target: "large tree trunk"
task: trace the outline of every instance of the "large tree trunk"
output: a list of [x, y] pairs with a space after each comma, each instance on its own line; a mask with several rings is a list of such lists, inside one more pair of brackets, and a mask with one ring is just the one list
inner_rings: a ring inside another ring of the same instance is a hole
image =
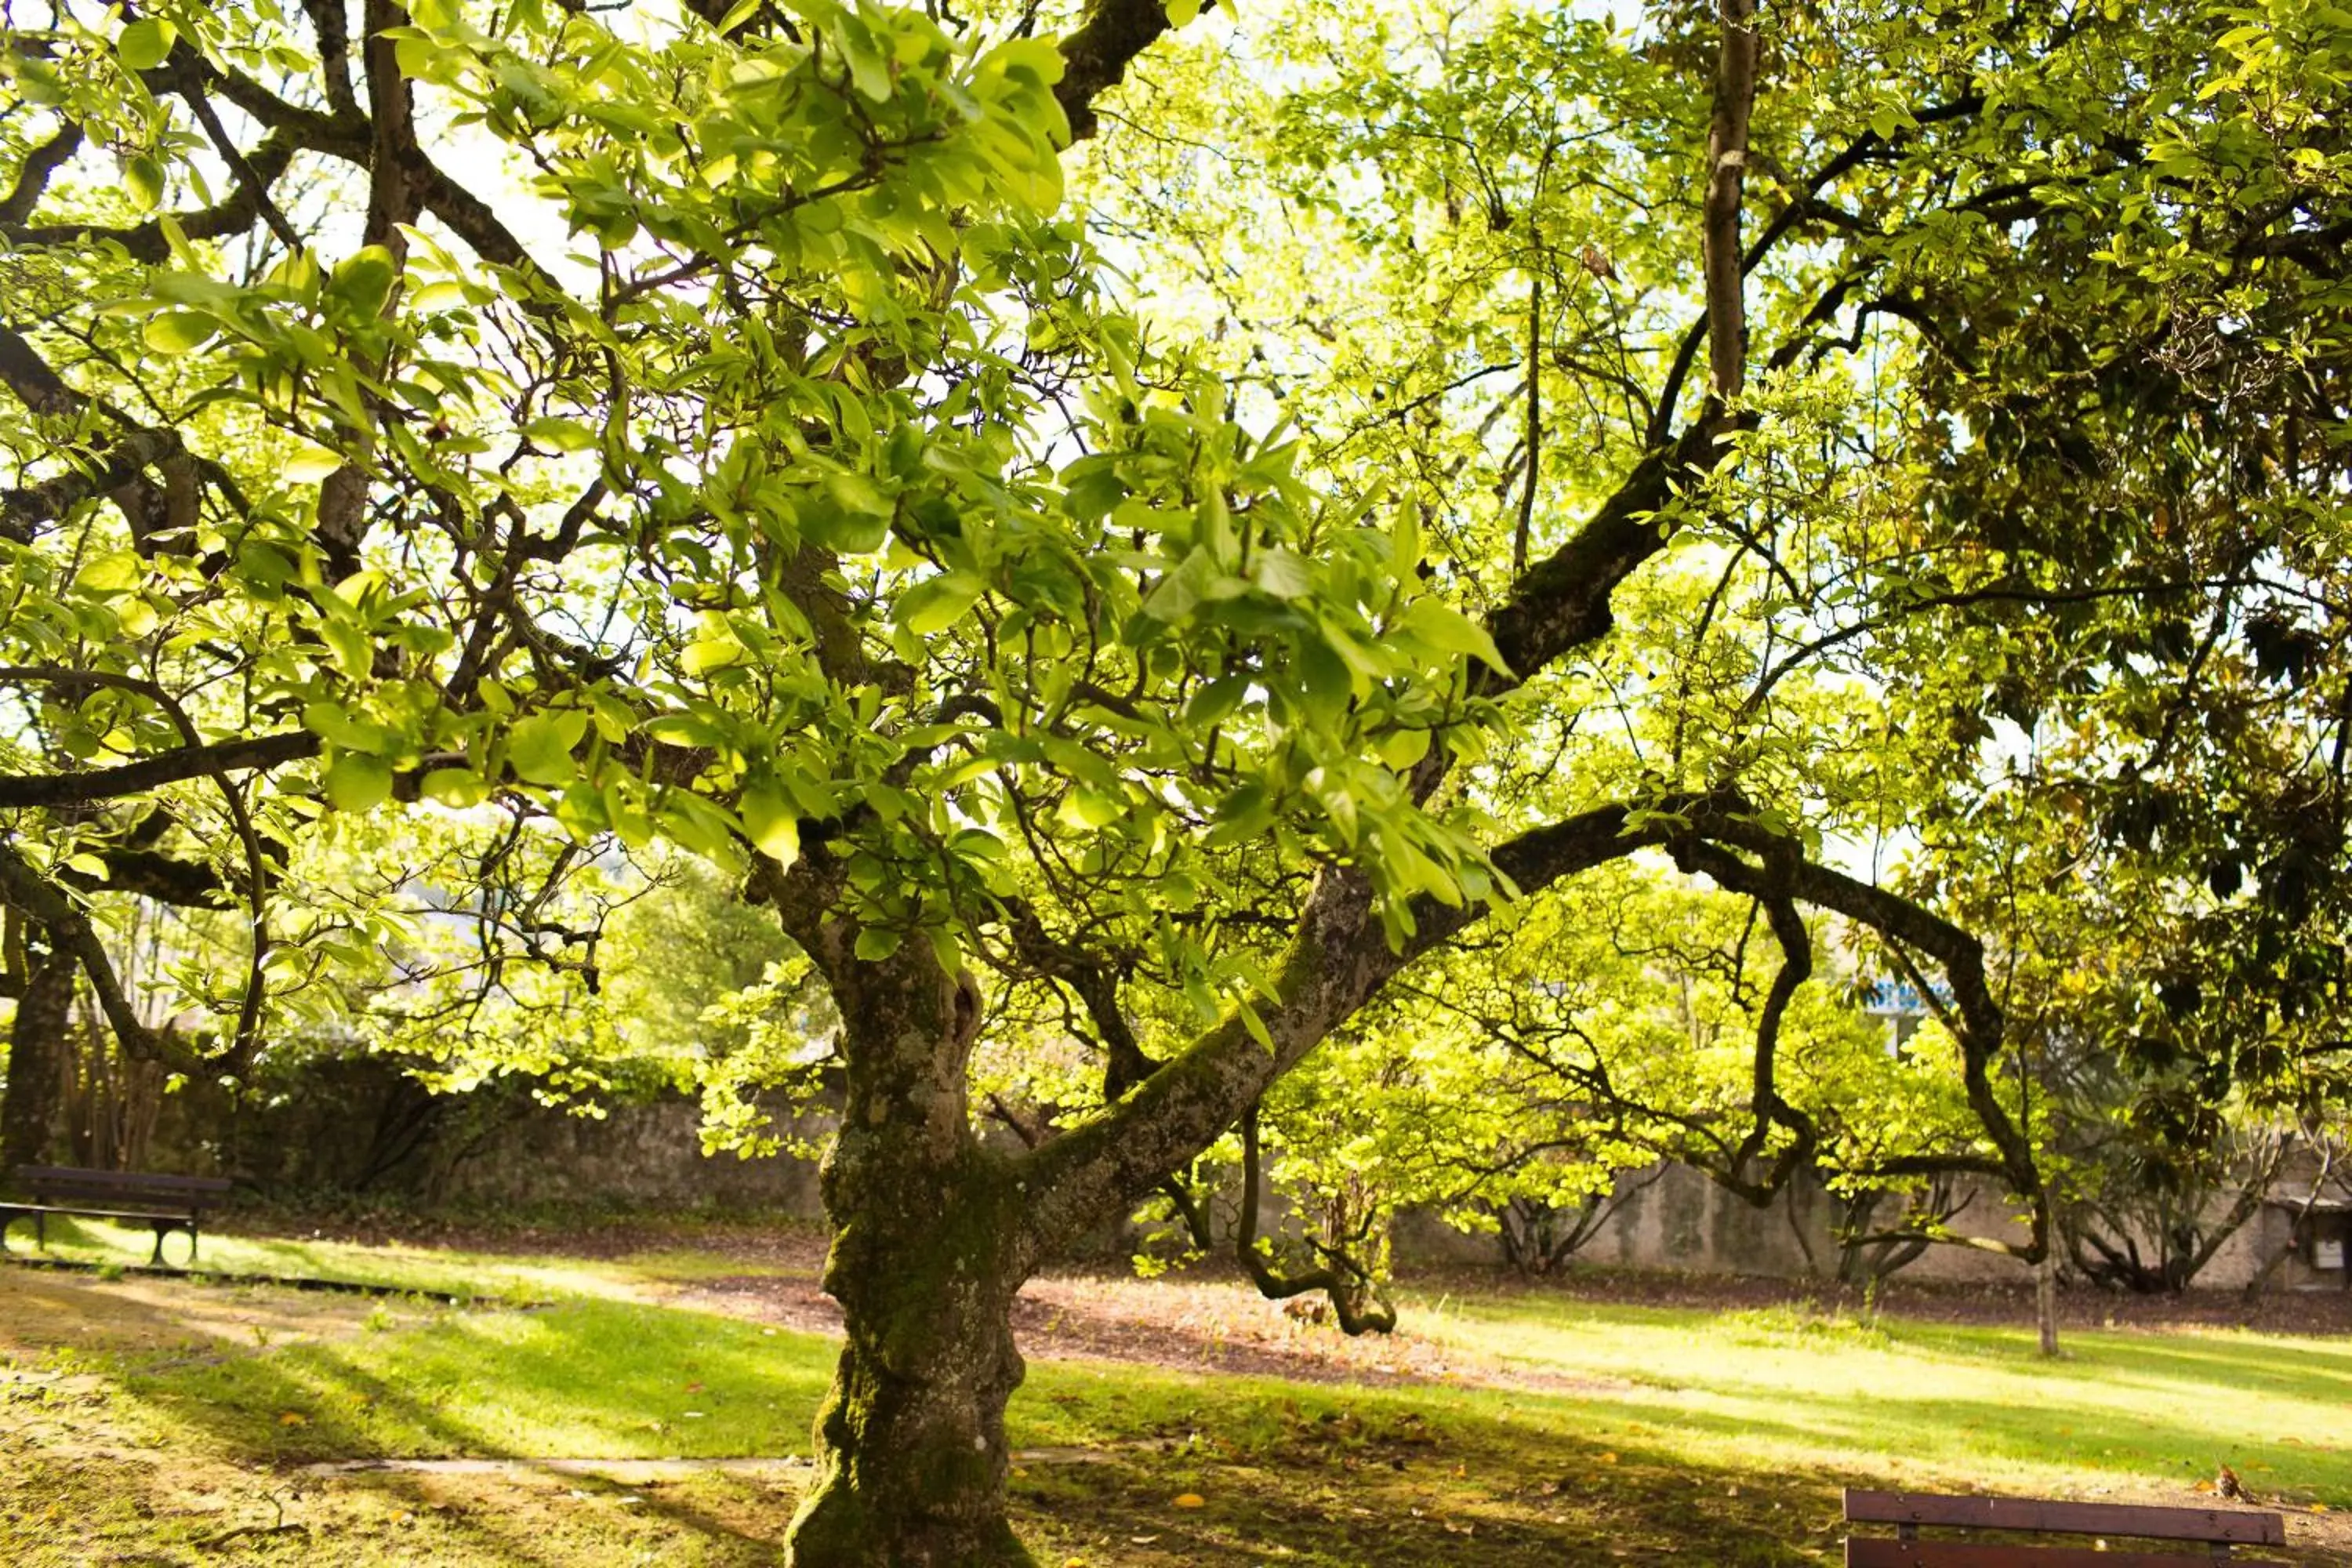
[[1004, 1427], [1005, 1405], [1024, 1373], [1010, 1331], [1010, 1305], [1017, 1287], [990, 1215], [962, 1211], [943, 1224], [935, 1207], [899, 1212], [910, 1224], [863, 1222], [843, 1234], [827, 1266], [827, 1288], [843, 1304], [848, 1331], [831, 1393], [817, 1420], [820, 1473], [793, 1525], [790, 1561], [797, 1568], [986, 1568], [1031, 1563], [1005, 1521], [1005, 1485], [1010, 1456]]
[[1024, 1372], [1010, 1330], [1011, 1302], [1033, 1263], [1022, 1194], [1009, 1163], [979, 1145], [968, 1119], [965, 1065], [978, 1022], [977, 993], [943, 972], [926, 950], [871, 964], [826, 954], [845, 1023], [847, 1081], [841, 1126], [823, 1165], [823, 1194], [835, 1231], [824, 1284], [845, 1310], [846, 1338], [832, 1391], [816, 1422], [819, 1475], [794, 1521], [787, 1548], [793, 1568], [996, 1568], [1030, 1563], [1005, 1519], [1006, 1404]]
[[19, 1165], [42, 1163], [56, 1138], [63, 1098], [62, 1061], [75, 988], [76, 968], [71, 956], [51, 951], [32, 959], [11, 1032], [5, 1097], [0, 1097], [0, 1174], [13, 1172]]

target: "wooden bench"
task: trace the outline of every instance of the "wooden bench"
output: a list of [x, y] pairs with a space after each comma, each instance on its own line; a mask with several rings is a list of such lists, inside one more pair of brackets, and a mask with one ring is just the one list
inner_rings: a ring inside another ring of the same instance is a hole
[[46, 1248], [46, 1217], [52, 1214], [130, 1222], [152, 1226], [155, 1238], [151, 1266], [163, 1265], [164, 1238], [174, 1230], [186, 1234], [190, 1240], [189, 1263], [195, 1259], [199, 1222], [205, 1210], [216, 1206], [232, 1191], [232, 1183], [221, 1179], [62, 1167], [20, 1166], [15, 1171], [16, 1185], [30, 1195], [30, 1202], [0, 1200], [0, 1251], [5, 1251], [6, 1227], [22, 1217], [35, 1220], [37, 1246]]
[[[2186, 1565], [2229, 1563], [2258, 1568], [2260, 1560], [2231, 1558], [2232, 1545], [2284, 1546], [2283, 1517], [2269, 1511], [2078, 1503], [2039, 1500], [1926, 1495], [1847, 1489], [1843, 1498], [1848, 1522], [1895, 1525], [1897, 1538], [1848, 1536], [1845, 1561], [1849, 1568], [2182, 1568]], [[1922, 1527], [2100, 1537], [2096, 1549], [2025, 1544], [1997, 1544], [1919, 1539]], [[2191, 1554], [2109, 1548], [2108, 1537], [2200, 1543], [2206, 1550]]]

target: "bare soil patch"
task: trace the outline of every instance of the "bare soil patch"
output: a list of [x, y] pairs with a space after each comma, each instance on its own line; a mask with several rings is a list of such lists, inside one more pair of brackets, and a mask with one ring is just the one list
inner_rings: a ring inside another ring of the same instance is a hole
[[[1350, 1338], [1326, 1325], [1294, 1316], [1240, 1279], [1197, 1273], [1145, 1281], [1130, 1275], [1054, 1275], [1032, 1280], [1014, 1301], [1013, 1328], [1024, 1356], [1033, 1359], [1097, 1358], [1177, 1369], [1263, 1375], [1321, 1383], [1474, 1384], [1543, 1391], [1577, 1392], [1622, 1384], [1532, 1374], [1402, 1329], [1394, 1334]], [[699, 1280], [675, 1298], [683, 1303], [805, 1331], [838, 1333], [840, 1309], [812, 1282], [770, 1276], [741, 1276]]]

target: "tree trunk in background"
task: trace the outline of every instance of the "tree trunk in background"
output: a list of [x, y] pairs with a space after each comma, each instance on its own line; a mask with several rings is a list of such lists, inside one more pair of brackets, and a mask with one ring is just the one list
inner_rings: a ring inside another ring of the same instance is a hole
[[72, 958], [52, 952], [33, 958], [23, 994], [18, 999], [9, 1047], [5, 1096], [0, 1098], [0, 1176], [12, 1173], [18, 1165], [43, 1163], [58, 1136], [63, 1089], [62, 1068], [66, 1033], [69, 1025], [77, 971]]
[[2056, 1310], [2056, 1249], [2053, 1244], [2045, 1249], [2043, 1256], [2035, 1267], [2037, 1322], [2041, 1353], [2046, 1357], [2057, 1357], [2060, 1352]]

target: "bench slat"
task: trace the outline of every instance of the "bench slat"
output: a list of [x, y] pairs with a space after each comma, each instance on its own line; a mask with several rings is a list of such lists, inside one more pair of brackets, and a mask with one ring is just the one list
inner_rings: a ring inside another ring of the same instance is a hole
[[[2077, 1547], [1984, 1544], [1851, 1537], [1846, 1543], [1845, 1568], [2210, 1568], [2210, 1557], [2167, 1552], [2100, 1551]], [[2284, 1568], [2277, 1563], [2231, 1558], [2231, 1568]]]
[[146, 1173], [102, 1171], [84, 1167], [17, 1166], [16, 1183], [29, 1194], [35, 1205], [58, 1213], [71, 1209], [89, 1217], [162, 1220], [172, 1215], [119, 1212], [131, 1207], [164, 1209], [192, 1221], [226, 1200], [234, 1184], [226, 1179]]
[[[1941, 1496], [1847, 1489], [1844, 1515], [1849, 1521], [2124, 1536], [2203, 1542], [2283, 1545], [2285, 1540], [2283, 1519], [2276, 1512], [2051, 1501], [2000, 1498]], [[2111, 1563], [2115, 1553], [2101, 1553]]]
[[165, 1223], [179, 1226], [187, 1226], [192, 1220], [186, 1211], [148, 1212], [106, 1209], [84, 1206], [0, 1202], [0, 1213], [15, 1217], [51, 1215], [71, 1217], [136, 1221], [142, 1223]]

